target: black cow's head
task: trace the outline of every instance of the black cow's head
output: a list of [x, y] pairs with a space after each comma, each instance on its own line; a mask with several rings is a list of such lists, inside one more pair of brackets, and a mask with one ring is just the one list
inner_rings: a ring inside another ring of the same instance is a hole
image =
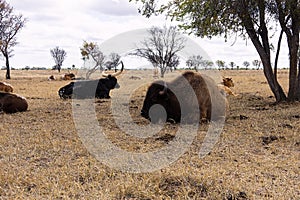
[[166, 82], [162, 81], [157, 81], [153, 83], [152, 83], [150, 87], [148, 88], [147, 92], [141, 112], [141, 114], [144, 118], [149, 119], [152, 123], [156, 123], [160, 121], [166, 121], [178, 122], [180, 119], [180, 106], [178, 101], [176, 97], [173, 92], [169, 89]]
[[61, 99], [67, 99], [72, 97], [73, 92], [74, 82], [72, 82], [67, 85], [59, 89], [58, 93]]
[[122, 61], [120, 62], [122, 66], [121, 65], [121, 70], [111, 74], [109, 74], [104, 71], [102, 72], [102, 76], [105, 77], [109, 77], [107, 78], [114, 77], [115, 77], [119, 75], [123, 72], [124, 68], [124, 65]]

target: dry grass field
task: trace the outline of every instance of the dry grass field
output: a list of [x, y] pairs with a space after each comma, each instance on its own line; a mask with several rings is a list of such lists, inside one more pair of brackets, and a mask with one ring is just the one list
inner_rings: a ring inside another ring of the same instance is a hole
[[[167, 167], [152, 172], [142, 173], [127, 173], [111, 168], [99, 161], [88, 151], [77, 133], [73, 119], [72, 106], [72, 100], [61, 100], [57, 93], [59, 88], [69, 83], [69, 81], [47, 81], [50, 74], [59, 75], [51, 70], [39, 71], [12, 71], [12, 80], [6, 81], [14, 86], [15, 92], [27, 98], [29, 105], [29, 110], [23, 113], [9, 114], [0, 113], [0, 199], [134, 199], [138, 200], [155, 199], [295, 199], [300, 199], [300, 103], [274, 105], [274, 100], [262, 71], [220, 71], [222, 75], [232, 77], [235, 83], [233, 91], [239, 95], [235, 97], [228, 97], [230, 108], [222, 133], [212, 151], [201, 160], [198, 156], [198, 152], [209, 124], [200, 125], [199, 133], [186, 153]], [[97, 119], [110, 140], [116, 145], [129, 152], [147, 152], [166, 146], [176, 134], [177, 125], [167, 123], [159, 133], [147, 138], [136, 138], [121, 131], [115, 122], [111, 109], [111, 100], [119, 98], [116, 91], [111, 91], [112, 99], [95, 100]], [[141, 126], [149, 123], [139, 116], [147, 86], [140, 87], [131, 94], [128, 104], [133, 121]], [[133, 84], [136, 80], [132, 76], [142, 78], [153, 75], [149, 71], [128, 71], [119, 77], [123, 84], [127, 82]], [[287, 88], [288, 71], [279, 71], [279, 81]], [[5, 71], [0, 70], [0, 80], [4, 80]], [[120, 90], [127, 90], [126, 85], [121, 84]], [[171, 78], [176, 75], [168, 74]]]

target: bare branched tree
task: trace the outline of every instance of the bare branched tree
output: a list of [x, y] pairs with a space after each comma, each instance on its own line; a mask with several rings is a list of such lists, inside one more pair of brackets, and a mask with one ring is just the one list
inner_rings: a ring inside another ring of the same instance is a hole
[[260, 68], [262, 62], [259, 60], [253, 60], [252, 64], [254, 65], [252, 66], [255, 66], [257, 70]]
[[195, 71], [199, 71], [198, 70], [200, 66], [203, 61], [203, 57], [199, 55], [192, 55], [194, 56], [190, 56], [186, 62], [186, 64], [190, 69], [194, 69]]
[[243, 64], [245, 67], [247, 71], [249, 69], [247, 68], [251, 65], [250, 64], [248, 61], [244, 61]]
[[202, 56], [200, 55], [192, 55], [194, 56], [190, 56], [186, 62], [187, 67], [190, 69], [194, 69], [196, 72], [201, 67], [205, 69], [205, 70], [213, 66], [213, 62], [208, 60], [204, 60]]
[[119, 54], [115, 53], [111, 53], [108, 57], [110, 59], [106, 62], [105, 63], [105, 67], [109, 70], [110, 70], [114, 68], [116, 72], [116, 68], [120, 61], [121, 56]]
[[231, 68], [232, 71], [236, 65], [235, 63], [231, 61], [230, 63], [229, 61], [229, 65]]
[[4, 0], [0, 0], [0, 50], [5, 59], [6, 63], [6, 79], [10, 79], [10, 69], [9, 58], [13, 56], [12, 51], [13, 53], [13, 47], [18, 44], [17, 43], [16, 38], [16, 34], [24, 27], [26, 20], [21, 14], [17, 15], [16, 16], [13, 12], [13, 8]]
[[59, 49], [58, 45], [57, 47], [54, 47], [56, 48], [50, 50], [50, 52], [54, 60], [56, 65], [55, 65], [54, 69], [55, 69], [59, 70], [57, 71], [60, 72], [63, 61], [64, 61], [67, 54], [65, 50], [63, 49]]
[[92, 61], [90, 66], [85, 66], [87, 70], [86, 75], [86, 79], [89, 79], [92, 74], [98, 70], [98, 69], [103, 70], [104, 63], [105, 57], [103, 53], [101, 52], [99, 47], [98, 44], [92, 42], [88, 43], [87, 41], [84, 41], [83, 46], [80, 50], [81, 51], [82, 59], [85, 61]]
[[160, 69], [161, 77], [163, 77], [168, 67], [172, 70], [172, 69], [177, 67], [179, 63], [179, 58], [176, 54], [185, 47], [186, 39], [180, 34], [175, 26], [172, 26], [168, 28], [165, 25], [163, 28], [153, 27], [148, 30], [150, 37], [141, 42], [141, 46], [133, 51], [130, 55], [135, 55], [147, 59], [154, 67], [156, 66]]

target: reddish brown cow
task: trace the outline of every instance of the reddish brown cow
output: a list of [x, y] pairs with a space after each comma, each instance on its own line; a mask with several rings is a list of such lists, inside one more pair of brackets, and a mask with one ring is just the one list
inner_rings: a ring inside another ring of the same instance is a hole
[[74, 80], [75, 78], [75, 74], [71, 73], [66, 73], [63, 78], [63, 80]]
[[233, 92], [230, 88], [230, 87], [234, 87], [234, 84], [232, 78], [223, 78], [223, 80], [222, 84], [218, 84], [218, 85], [220, 92], [226, 95], [239, 96]]
[[2, 111], [6, 113], [10, 113], [21, 112], [26, 111], [28, 108], [28, 104], [25, 98], [20, 96], [16, 94], [8, 93], [4, 92], [0, 92], [0, 111]]
[[13, 88], [12, 85], [9, 84], [4, 82], [0, 82], [0, 91], [12, 93], [13, 92]]

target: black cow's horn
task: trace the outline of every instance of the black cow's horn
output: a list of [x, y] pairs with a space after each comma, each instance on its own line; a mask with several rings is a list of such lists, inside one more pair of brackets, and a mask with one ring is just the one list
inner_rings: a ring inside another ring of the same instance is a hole
[[124, 68], [124, 65], [122, 61], [120, 62], [122, 65], [121, 70], [112, 74], [107, 74], [104, 70], [102, 73], [103, 78], [104, 77], [108, 77], [110, 75], [113, 77], [115, 77], [119, 75], [123, 72]]

